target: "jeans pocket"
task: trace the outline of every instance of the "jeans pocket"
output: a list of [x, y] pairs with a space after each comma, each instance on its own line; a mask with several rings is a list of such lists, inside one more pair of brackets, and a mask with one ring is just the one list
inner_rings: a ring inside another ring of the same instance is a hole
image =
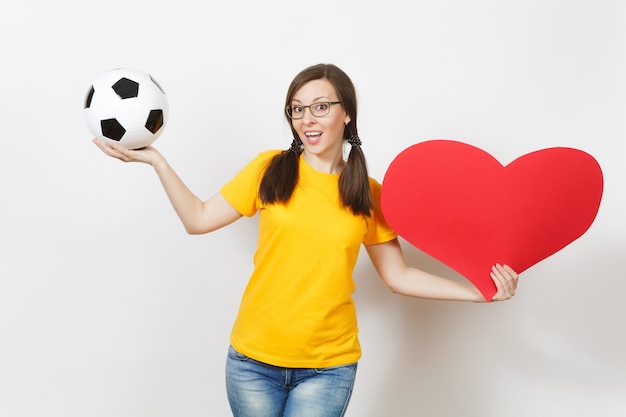
[[248, 361], [249, 357], [243, 354], [242, 354], [236, 350], [231, 346], [229, 346], [228, 355], [230, 358], [235, 360], [242, 361]]
[[342, 370], [355, 372], [357, 368], [358, 362], [357, 362], [349, 364], [322, 368], [314, 368], [314, 371], [318, 374], [322, 374], [326, 372], [337, 370], [341, 371]]

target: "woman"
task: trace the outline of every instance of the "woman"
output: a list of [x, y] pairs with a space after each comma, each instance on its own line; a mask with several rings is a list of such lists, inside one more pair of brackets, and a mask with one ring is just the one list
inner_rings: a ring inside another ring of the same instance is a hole
[[[322, 416], [343, 416], [349, 401], [361, 352], [358, 339], [355, 307], [351, 295], [354, 289], [352, 275], [361, 243], [365, 246], [372, 263], [388, 287], [395, 293], [423, 298], [480, 302], [485, 300], [474, 286], [436, 276], [406, 265], [396, 234], [385, 224], [379, 205], [381, 185], [368, 176], [357, 128], [357, 106], [355, 89], [349, 77], [335, 65], [319, 64], [305, 69], [296, 76], [288, 89], [285, 112], [293, 134], [290, 150], [262, 152], [215, 195], [205, 201], [198, 199], [185, 185], [156, 149], [127, 150], [117, 145], [94, 141], [106, 154], [126, 162], [137, 161], [152, 165], [188, 234], [208, 233], [258, 211], [260, 224], [254, 271], [246, 288], [232, 333], [226, 368], [227, 393], [235, 417]], [[507, 266], [495, 264], [490, 274], [498, 290], [492, 301], [507, 300], [515, 294], [518, 274]], [[349, 157], [344, 160], [343, 145], [350, 145]]]

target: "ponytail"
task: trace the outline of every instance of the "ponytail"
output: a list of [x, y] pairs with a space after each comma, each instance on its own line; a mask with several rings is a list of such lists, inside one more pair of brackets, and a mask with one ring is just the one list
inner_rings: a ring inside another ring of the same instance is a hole
[[281, 153], [274, 156], [270, 161], [261, 181], [259, 191], [259, 196], [262, 202], [266, 204], [279, 203], [288, 203], [295, 189], [299, 176], [299, 157], [302, 152], [302, 143], [299, 138], [294, 138], [289, 150], [282, 151]]
[[351, 135], [347, 140], [351, 147], [347, 162], [339, 178], [339, 191], [343, 207], [350, 208], [355, 215], [364, 215], [369, 217], [375, 206], [373, 197], [371, 191], [365, 156], [361, 148], [361, 141], [357, 135]]

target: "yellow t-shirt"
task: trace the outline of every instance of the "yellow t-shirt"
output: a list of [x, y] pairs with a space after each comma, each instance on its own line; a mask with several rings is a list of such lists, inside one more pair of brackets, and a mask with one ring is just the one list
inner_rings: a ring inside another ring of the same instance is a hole
[[[259, 361], [277, 366], [297, 368], [315, 368], [335, 366], [356, 362], [361, 357], [355, 306], [351, 295], [355, 288], [352, 275], [361, 244], [377, 244], [394, 239], [397, 235], [385, 222], [380, 211], [376, 209], [371, 217], [356, 216], [348, 209], [341, 207], [338, 189], [338, 175], [315, 171], [300, 157], [299, 182], [289, 203], [265, 205], [259, 200], [258, 191], [261, 178], [268, 161], [280, 151], [268, 151], [260, 154], [227, 184], [222, 187], [221, 193], [231, 205], [243, 215], [252, 216], [259, 210], [259, 228], [258, 245], [254, 258], [254, 270], [242, 298], [238, 315], [231, 334], [231, 343], [236, 350]], [[370, 178], [370, 185], [377, 204], [380, 200], [381, 184]]]

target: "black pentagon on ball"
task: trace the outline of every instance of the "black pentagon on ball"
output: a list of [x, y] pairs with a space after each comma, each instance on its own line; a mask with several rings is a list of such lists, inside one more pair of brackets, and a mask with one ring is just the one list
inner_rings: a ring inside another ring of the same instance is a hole
[[148, 130], [154, 134], [162, 127], [164, 123], [163, 110], [159, 109], [157, 110], [151, 110], [147, 119], [145, 126]]
[[125, 99], [137, 97], [139, 88], [139, 83], [136, 82], [127, 78], [123, 77], [114, 84], [113, 83], [112, 88], [115, 92], [121, 99]]
[[101, 120], [101, 127], [103, 135], [108, 138], [116, 141], [120, 141], [126, 132], [124, 128], [115, 118], [111, 119]]
[[86, 109], [90, 107], [93, 96], [95, 92], [93, 85], [92, 85], [89, 90], [86, 96], [85, 100], [85, 104], [84, 108]]

